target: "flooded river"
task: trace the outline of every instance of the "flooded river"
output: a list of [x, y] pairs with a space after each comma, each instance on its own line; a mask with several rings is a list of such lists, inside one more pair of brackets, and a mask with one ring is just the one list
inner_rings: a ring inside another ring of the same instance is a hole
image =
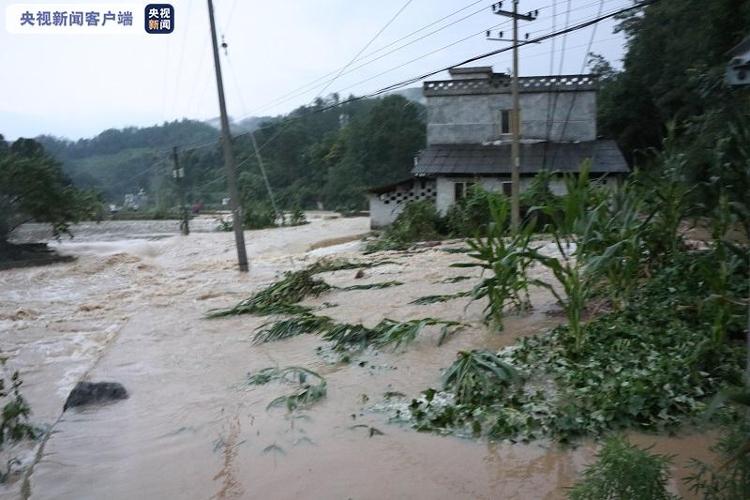
[[[449, 366], [458, 350], [506, 345], [519, 336], [538, 333], [560, 319], [546, 313], [553, 307], [552, 298], [538, 291], [534, 296], [535, 310], [529, 317], [510, 317], [503, 334], [488, 331], [481, 323], [481, 305], [459, 300], [427, 306], [408, 305], [415, 297], [468, 290], [474, 282], [435, 284], [444, 278], [466, 273], [448, 265], [466, 258], [435, 248], [411, 255], [387, 255], [394, 262], [365, 271], [364, 278], [355, 280], [356, 270], [323, 274], [328, 283], [339, 285], [397, 280], [405, 285], [379, 290], [333, 291], [305, 304], [324, 307], [326, 316], [372, 326], [384, 318], [403, 320], [430, 316], [458, 320], [472, 325], [439, 348], [436, 335], [427, 334], [403, 351], [370, 353], [350, 364], [329, 364], [315, 349], [323, 344], [317, 337], [303, 336], [264, 345], [252, 345], [253, 331], [268, 319], [248, 316], [208, 320], [203, 317], [209, 309], [230, 306], [273, 280], [286, 270], [299, 268], [328, 253], [360, 259], [358, 237], [368, 231], [369, 220], [316, 214], [307, 226], [246, 232], [251, 271], [247, 275], [237, 273], [232, 233], [197, 231], [187, 237], [173, 235], [177, 229], [156, 220], [81, 227], [76, 239], [58, 244], [58, 251], [78, 256], [76, 262], [0, 272], [0, 348], [24, 379], [23, 392], [33, 409], [32, 422], [52, 430], [42, 446], [23, 445], [9, 449], [21, 459], [23, 469], [0, 491], [0, 498], [67, 499], [355, 498], [459, 498], [564, 499], [566, 489], [591, 460], [597, 448], [588, 442], [574, 449], [547, 444], [499, 444], [419, 433], [387, 421], [387, 416], [372, 409], [385, 392], [396, 391], [411, 396], [440, 382], [440, 369]], [[265, 409], [269, 402], [290, 388], [276, 383], [258, 387], [245, 384], [247, 373], [271, 366], [303, 366], [326, 377], [329, 395], [306, 411], [289, 414], [285, 408]], [[63, 403], [76, 381], [120, 381], [130, 393], [129, 399], [112, 404], [62, 412]], [[674, 471], [680, 478], [687, 458], [710, 458], [707, 449], [714, 436], [687, 435], [673, 438], [634, 436], [636, 442], [676, 456]], [[684, 486], [674, 480], [672, 489], [689, 496]], [[383, 432], [370, 437], [370, 426]]]

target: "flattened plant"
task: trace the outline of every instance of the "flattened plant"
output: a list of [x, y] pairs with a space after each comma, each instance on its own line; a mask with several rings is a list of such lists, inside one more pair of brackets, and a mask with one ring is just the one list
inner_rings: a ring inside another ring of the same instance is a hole
[[331, 289], [330, 285], [319, 279], [314, 278], [315, 269], [308, 268], [298, 271], [286, 272], [281, 280], [274, 283], [263, 289], [231, 308], [209, 312], [208, 317], [212, 318], [245, 314], [263, 315], [278, 314], [297, 314], [307, 310], [296, 304], [307, 297], [314, 297]]
[[492, 352], [475, 350], [468, 352], [464, 351], [458, 352], [456, 361], [446, 370], [443, 381], [443, 389], [454, 393], [456, 402], [460, 404], [474, 404], [483, 402], [496, 397], [503, 388], [514, 382], [519, 378], [515, 369]]
[[472, 295], [471, 290], [466, 292], [459, 292], [452, 294], [436, 295], [432, 295], [421, 297], [410, 302], [410, 304], [419, 305], [425, 305], [446, 302], [458, 298], [466, 297]]
[[379, 347], [393, 346], [394, 350], [399, 348], [400, 346], [409, 344], [413, 342], [424, 328], [430, 326], [441, 326], [441, 330], [440, 339], [438, 343], [440, 345], [444, 342], [446, 338], [454, 333], [463, 326], [460, 322], [435, 319], [436, 318], [423, 318], [425, 319], [412, 320], [404, 322], [397, 322], [389, 319], [385, 319], [378, 324], [374, 329], [376, 336], [375, 344]]
[[261, 326], [254, 336], [253, 343], [258, 344], [277, 341], [304, 334], [316, 334], [329, 328], [334, 324], [331, 318], [324, 316], [318, 316], [308, 312], [304, 312], [283, 320], [274, 322], [267, 323]]
[[260, 370], [258, 372], [249, 374], [246, 382], [250, 385], [264, 385], [272, 381], [281, 381], [298, 385], [297, 389], [290, 394], [278, 397], [273, 400], [268, 404], [267, 409], [279, 406], [286, 406], [289, 411], [308, 406], [325, 397], [327, 392], [327, 385], [325, 379], [317, 373], [301, 367], [292, 366], [284, 368], [271, 367]]
[[399, 281], [388, 281], [386, 282], [381, 282], [366, 284], [362, 284], [354, 285], [342, 288], [341, 290], [346, 291], [366, 290], [379, 289], [389, 288], [391, 287], [403, 285], [403, 283]]

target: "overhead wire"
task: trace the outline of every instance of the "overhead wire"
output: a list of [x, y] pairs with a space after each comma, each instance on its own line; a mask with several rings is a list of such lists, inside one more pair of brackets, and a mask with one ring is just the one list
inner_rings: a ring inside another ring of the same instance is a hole
[[[339, 68], [321, 76], [309, 82], [263, 104], [259, 107], [251, 110], [251, 113], [256, 113], [273, 105], [276, 105], [289, 100], [312, 90], [311, 87], [339, 71]], [[428, 24], [381, 47], [363, 55], [359, 60], [365, 60], [407, 38], [439, 23], [473, 6], [487, 0], [477, 0], [439, 19]], [[460, 19], [448, 24], [401, 47], [387, 53], [391, 53], [415, 42], [425, 38], [485, 10], [485, 7], [482, 8]], [[357, 69], [363, 66], [358, 66]]]
[[[562, 141], [566, 132], [578, 94], [577, 92], [574, 92], [569, 106], [567, 112], [558, 141]], [[584, 72], [586, 67], [591, 49], [595, 38], [598, 24], [594, 24], [592, 30], [587, 49], [584, 55], [580, 73]], [[555, 148], [552, 159], [552, 168], [554, 168], [559, 148]], [[601, 0], [599, 7], [598, 15], [601, 15], [603, 8], [604, 0]]]

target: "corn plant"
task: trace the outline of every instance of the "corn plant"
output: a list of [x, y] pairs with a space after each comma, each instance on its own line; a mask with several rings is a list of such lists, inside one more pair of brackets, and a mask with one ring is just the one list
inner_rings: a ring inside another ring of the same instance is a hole
[[460, 298], [473, 295], [471, 291], [466, 292], [459, 292], [452, 294], [432, 295], [421, 297], [410, 302], [410, 304], [419, 305], [425, 305], [446, 302], [458, 298]]
[[402, 285], [403, 283], [399, 281], [389, 281], [385, 282], [381, 282], [368, 284], [362, 284], [354, 285], [342, 288], [340, 290], [347, 291], [365, 290], [378, 289], [382, 289]]
[[555, 286], [541, 280], [532, 280], [531, 283], [545, 288], [551, 292], [562, 307], [568, 321], [568, 329], [574, 341], [575, 351], [579, 352], [585, 341], [585, 326], [582, 320], [582, 316], [588, 301], [593, 293], [595, 281], [593, 276], [580, 261], [572, 257], [564, 255], [561, 259], [542, 255], [534, 251], [530, 254], [538, 262], [550, 269], [558, 282], [563, 287], [563, 293], [559, 292]]
[[487, 229], [487, 238], [478, 238], [467, 240], [472, 252], [468, 255], [480, 262], [455, 263], [452, 267], [478, 267], [489, 272], [489, 277], [483, 279], [472, 291], [472, 300], [488, 298], [488, 304], [485, 310], [485, 317], [487, 321], [495, 323], [502, 330], [505, 307], [512, 305], [519, 309], [529, 308], [527, 269], [531, 262], [528, 253], [530, 239], [533, 229], [533, 224], [526, 225], [523, 229], [512, 236], [508, 237], [509, 223], [509, 207], [506, 200], [492, 198], [490, 202], [490, 215], [492, 220]]
[[615, 309], [623, 310], [628, 302], [641, 274], [645, 250], [643, 235], [652, 217], [642, 217], [643, 200], [630, 184], [612, 190], [611, 197], [598, 207], [588, 212], [583, 218], [589, 220], [579, 235], [577, 257], [582, 259], [588, 264], [590, 272], [605, 277], [609, 285], [609, 292]]
[[447, 337], [463, 326], [460, 322], [441, 320], [433, 318], [424, 318], [424, 319], [405, 321], [407, 322], [396, 322], [389, 319], [385, 319], [377, 325], [374, 329], [377, 335], [375, 344], [379, 347], [393, 346], [394, 350], [403, 345], [412, 343], [423, 329], [428, 326], [441, 326], [441, 334], [438, 344], [441, 345]]
[[254, 337], [253, 342], [256, 344], [278, 341], [288, 338], [304, 334], [317, 334], [333, 324], [331, 318], [324, 316], [319, 316], [306, 312], [302, 313], [280, 321], [266, 323], [259, 328]]
[[313, 371], [300, 367], [291, 366], [284, 368], [272, 367], [263, 369], [253, 374], [249, 374], [246, 382], [250, 385], [263, 385], [276, 380], [296, 384], [300, 386], [293, 393], [275, 398], [267, 405], [267, 409], [283, 405], [290, 411], [310, 405], [326, 396], [327, 390], [327, 384], [324, 378]]
[[475, 350], [468, 352], [462, 351], [457, 354], [457, 359], [446, 371], [443, 378], [443, 389], [454, 393], [456, 402], [460, 404], [472, 404], [480, 403], [497, 394], [503, 387], [517, 380], [518, 376], [514, 368], [492, 352]]

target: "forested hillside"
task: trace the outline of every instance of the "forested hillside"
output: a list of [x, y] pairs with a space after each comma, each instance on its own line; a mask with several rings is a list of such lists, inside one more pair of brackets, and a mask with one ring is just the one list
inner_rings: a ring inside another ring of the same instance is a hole
[[[253, 207], [270, 205], [270, 199], [250, 137], [243, 127], [253, 127], [273, 193], [281, 207], [360, 209], [365, 206], [365, 190], [369, 187], [402, 179], [409, 175], [415, 153], [425, 144], [424, 108], [397, 95], [377, 99], [365, 99], [330, 108], [339, 99], [335, 95], [327, 100], [319, 98], [313, 105], [300, 107], [284, 117], [270, 118], [262, 123], [241, 122], [242, 127], [234, 129], [235, 153], [239, 167], [240, 188], [246, 205]], [[185, 170], [188, 201], [217, 205], [226, 194], [223, 160], [219, 146], [219, 131], [209, 124], [190, 120], [181, 120], [151, 127], [108, 130], [93, 138], [69, 141], [43, 135], [37, 139], [61, 164], [76, 185], [100, 191], [108, 202], [121, 203], [124, 194], [145, 189], [159, 208], [165, 209], [176, 204], [174, 185], [171, 180], [171, 150], [174, 145], [180, 147], [180, 161]]]

